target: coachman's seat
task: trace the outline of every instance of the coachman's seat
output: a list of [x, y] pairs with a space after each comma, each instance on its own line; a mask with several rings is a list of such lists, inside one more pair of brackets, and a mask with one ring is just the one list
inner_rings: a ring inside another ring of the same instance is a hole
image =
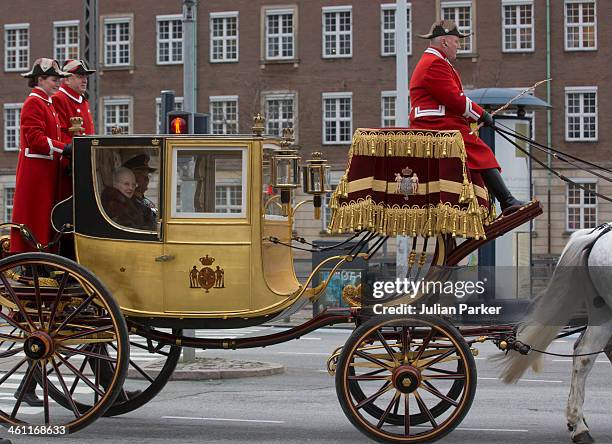
[[460, 131], [416, 131], [395, 128], [391, 129], [358, 129], [354, 134], [349, 154], [347, 169], [331, 199], [332, 217], [328, 228], [331, 233], [342, 233], [367, 230], [387, 236], [400, 235], [430, 237], [445, 234], [472, 239], [482, 239], [486, 236], [484, 227], [495, 218], [494, 209], [480, 175], [471, 173], [467, 167], [465, 146]]

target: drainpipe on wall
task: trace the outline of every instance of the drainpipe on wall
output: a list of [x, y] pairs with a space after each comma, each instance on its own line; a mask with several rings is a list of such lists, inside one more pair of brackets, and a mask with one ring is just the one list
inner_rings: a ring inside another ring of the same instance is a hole
[[[547, 254], [552, 254], [552, 236], [551, 197], [552, 175], [550, 169], [552, 166], [552, 158], [549, 151], [547, 154], [547, 166], [549, 169], [547, 172]], [[551, 30], [550, 7], [550, 0], [546, 0], [546, 78], [551, 79]], [[552, 146], [552, 111], [549, 107], [546, 112], [547, 114], [547, 146]], [[551, 88], [551, 82], [547, 82], [547, 102], [552, 105]]]

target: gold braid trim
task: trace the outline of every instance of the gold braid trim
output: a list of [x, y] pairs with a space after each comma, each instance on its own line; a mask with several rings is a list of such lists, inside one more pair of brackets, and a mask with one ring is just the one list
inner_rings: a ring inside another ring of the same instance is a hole
[[446, 158], [460, 158], [465, 161], [466, 153], [463, 139], [459, 131], [443, 131], [393, 130], [379, 130], [357, 129], [354, 134], [349, 156], [356, 155], [383, 157], [389, 157]]
[[338, 234], [366, 229], [385, 236], [405, 235], [410, 236], [433, 237], [439, 234], [449, 234], [465, 238], [486, 239], [484, 226], [491, 222], [492, 215], [486, 207], [482, 206], [474, 208], [471, 201], [469, 209], [465, 209], [446, 203], [424, 207], [406, 205], [389, 207], [383, 204], [376, 204], [369, 196], [365, 199], [361, 199], [344, 204], [335, 209], [332, 215], [328, 229], [329, 233]]

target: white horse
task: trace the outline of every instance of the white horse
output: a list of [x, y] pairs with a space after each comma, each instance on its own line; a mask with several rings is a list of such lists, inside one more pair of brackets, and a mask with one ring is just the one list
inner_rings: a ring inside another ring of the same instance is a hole
[[[518, 340], [538, 350], [545, 350], [555, 338], [561, 329], [582, 306], [586, 305], [588, 320], [588, 327], [574, 344], [574, 355], [583, 355], [604, 350], [612, 363], [612, 232], [609, 225], [605, 224], [595, 229], [580, 230], [573, 234], [561, 255], [548, 286], [533, 302], [529, 315], [519, 326], [517, 336]], [[583, 408], [586, 379], [598, 355], [574, 356], [570, 391], [566, 411], [567, 422], [573, 442], [579, 444], [589, 444], [594, 442], [583, 415]], [[501, 377], [506, 383], [516, 382], [530, 366], [537, 371], [542, 367], [542, 354], [532, 351], [526, 357], [512, 350], [505, 359]]]

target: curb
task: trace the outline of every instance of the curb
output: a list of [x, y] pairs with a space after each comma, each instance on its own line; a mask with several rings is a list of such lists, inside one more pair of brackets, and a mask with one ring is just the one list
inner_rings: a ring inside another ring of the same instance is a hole
[[[284, 373], [285, 368], [282, 364], [256, 361], [232, 360], [220, 358], [196, 358], [196, 361], [188, 363], [179, 362], [177, 366], [169, 380], [174, 381], [211, 380], [245, 378], [252, 377], [269, 376]], [[157, 360], [140, 367], [152, 377], [156, 377], [165, 360]], [[135, 379], [144, 380], [143, 376], [133, 368], [129, 368], [127, 376], [128, 379]]]

